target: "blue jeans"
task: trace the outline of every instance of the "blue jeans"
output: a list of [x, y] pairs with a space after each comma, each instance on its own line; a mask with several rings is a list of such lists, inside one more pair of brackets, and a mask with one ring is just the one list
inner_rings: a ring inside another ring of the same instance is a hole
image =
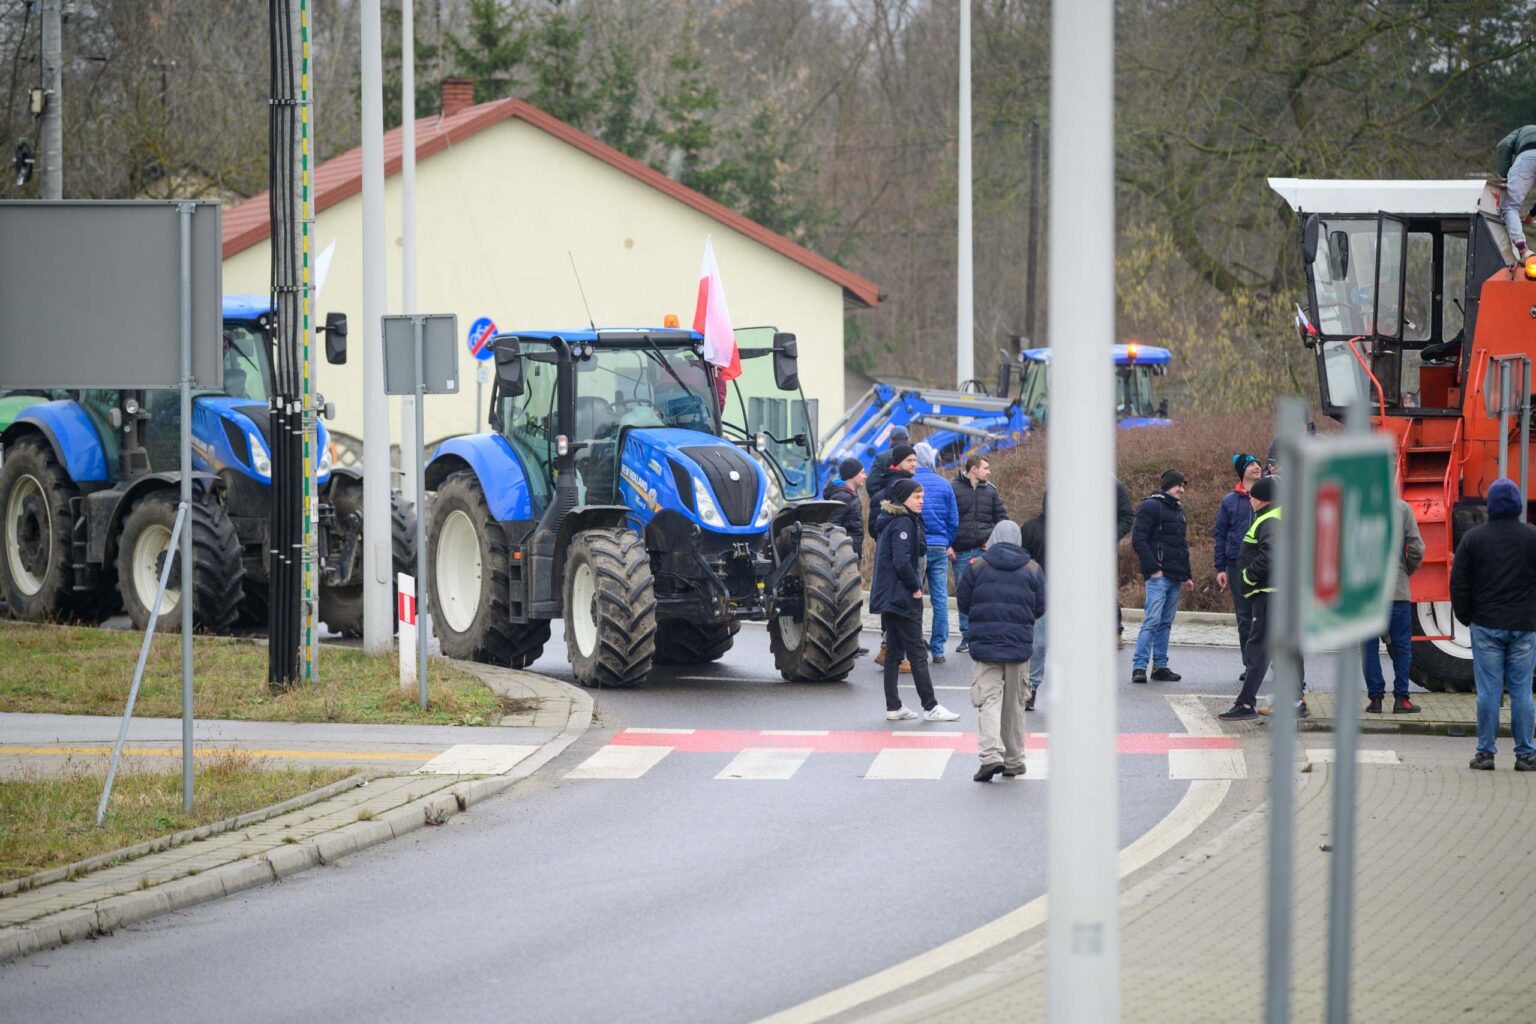
[[[957, 592], [971, 559], [981, 557], [983, 553], [981, 547], [957, 551], [954, 565], [955, 581]], [[968, 637], [969, 625], [969, 617], [963, 610], [959, 615], [959, 628], [962, 638]]]
[[1182, 583], [1160, 576], [1145, 580], [1145, 614], [1133, 656], [1133, 669], [1146, 669], [1150, 663], [1153, 668], [1162, 668], [1168, 665], [1168, 647], [1172, 624], [1180, 601]]
[[[1396, 698], [1407, 698], [1409, 694], [1409, 674], [1411, 665], [1412, 637], [1411, 603], [1407, 601], [1394, 601], [1390, 613], [1388, 630], [1390, 655], [1393, 668], [1393, 691]], [[1384, 697], [1385, 684], [1380, 661], [1380, 638], [1372, 637], [1362, 642], [1363, 667], [1368, 697], [1373, 700]]]
[[1047, 637], [1046, 632], [1046, 617], [1042, 615], [1036, 619], [1034, 624], [1032, 657], [1029, 663], [1029, 683], [1032, 690], [1037, 690], [1042, 686], [1044, 679]]
[[926, 572], [932, 609], [930, 652], [933, 657], [942, 657], [949, 629], [948, 616], [948, 586], [949, 566], [947, 546], [928, 545]]
[[1536, 756], [1536, 747], [1533, 743], [1533, 720], [1536, 716], [1536, 707], [1532, 694], [1532, 673], [1536, 666], [1536, 632], [1491, 629], [1473, 624], [1471, 630], [1474, 669], [1477, 691], [1477, 754], [1495, 754], [1501, 693], [1507, 689], [1510, 699], [1514, 751], [1517, 757]]

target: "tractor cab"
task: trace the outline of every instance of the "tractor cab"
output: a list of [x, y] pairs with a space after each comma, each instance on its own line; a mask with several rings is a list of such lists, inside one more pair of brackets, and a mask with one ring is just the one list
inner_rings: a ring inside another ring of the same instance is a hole
[[[1171, 356], [1169, 349], [1132, 342], [1112, 346], [1116, 375], [1116, 418], [1121, 427], [1165, 426], [1169, 423], [1166, 399], [1158, 400], [1155, 395], [1154, 379], [1166, 375]], [[1049, 373], [1052, 352], [1048, 347], [1024, 350], [1020, 355], [1018, 404], [1036, 425], [1044, 425], [1049, 417]], [[1008, 394], [1012, 367], [1005, 361], [999, 372], [1000, 394]]]

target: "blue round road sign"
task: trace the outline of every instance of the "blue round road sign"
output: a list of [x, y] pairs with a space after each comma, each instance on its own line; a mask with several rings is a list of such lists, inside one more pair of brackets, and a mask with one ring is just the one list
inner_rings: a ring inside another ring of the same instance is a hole
[[493, 321], [487, 317], [482, 317], [475, 320], [469, 328], [467, 342], [469, 351], [477, 360], [484, 361], [490, 359], [494, 354], [491, 339], [496, 335], [496, 327]]

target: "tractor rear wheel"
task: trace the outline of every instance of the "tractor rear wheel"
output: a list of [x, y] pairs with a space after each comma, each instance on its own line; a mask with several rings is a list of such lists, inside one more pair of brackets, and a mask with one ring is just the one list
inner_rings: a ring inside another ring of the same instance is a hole
[[[398, 573], [415, 576], [415, 522], [412, 503], [407, 501], [397, 492], [391, 492], [392, 601], [391, 632], [397, 627]], [[361, 636], [363, 632], [363, 587], [360, 583], [338, 586], [322, 586], [320, 592], [320, 619], [333, 631], [346, 636]], [[360, 481], [347, 480], [344, 484], [340, 481], [333, 491], [337, 523], [356, 524], [347, 528], [362, 529], [363, 488]]]
[[[156, 630], [178, 633], [181, 627], [180, 601], [182, 592], [179, 552], [169, 550], [178, 501], [171, 491], [157, 491], [138, 499], [126, 517], [118, 539], [116, 564], [124, 607], [138, 631], [146, 628], [157, 591], [161, 569], [167, 556], [173, 558], [173, 566], [160, 611]], [[243, 595], [244, 568], [238, 535], [221, 502], [207, 495], [193, 498], [190, 523], [193, 553], [193, 611], [195, 627], [216, 633], [228, 632], [238, 617]]]
[[643, 681], [651, 667], [657, 649], [656, 603], [648, 553], [636, 532], [621, 528], [594, 528], [577, 534], [567, 549], [563, 599], [566, 645], [576, 683], [584, 686], [631, 687]]
[[433, 627], [445, 656], [522, 669], [538, 659], [551, 634], [548, 620], [510, 621], [510, 550], [505, 533], [495, 526], [478, 478], [469, 470], [451, 474], [436, 493], [428, 523], [428, 588]]
[[798, 586], [803, 597], [803, 618], [798, 621], [792, 616], [773, 616], [767, 624], [776, 667], [788, 681], [837, 681], [845, 679], [856, 660], [862, 623], [859, 567], [851, 540], [842, 528], [825, 525], [802, 525], [799, 544], [799, 566], [793, 578], [785, 581], [786, 586]]
[[0, 559], [0, 584], [10, 616], [27, 621], [40, 621], [65, 617], [75, 610], [72, 567], [70, 560], [73, 521], [69, 502], [79, 493], [45, 440], [31, 435], [14, 443], [7, 452], [0, 478], [0, 508], [4, 515], [4, 557]]
[[729, 651], [740, 628], [740, 621], [734, 620], [724, 623], [699, 624], [683, 620], [665, 620], [657, 624], [655, 663], [666, 665], [700, 664], [717, 661]]
[[1421, 602], [1413, 605], [1413, 635], [1418, 636], [1448, 636], [1452, 639], [1416, 641], [1413, 645], [1410, 678], [1414, 682], [1432, 692], [1475, 692], [1475, 687], [1469, 627], [1455, 618], [1449, 602]]

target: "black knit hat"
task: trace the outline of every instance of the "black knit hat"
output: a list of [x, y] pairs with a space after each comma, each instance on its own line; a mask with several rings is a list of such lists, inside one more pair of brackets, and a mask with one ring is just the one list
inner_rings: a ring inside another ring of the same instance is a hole
[[854, 478], [864, 471], [864, 467], [861, 461], [856, 458], [850, 457], [843, 460], [839, 465], [839, 478], [844, 481], [850, 480]]
[[1160, 490], [1167, 491], [1176, 486], [1182, 485], [1186, 484], [1186, 476], [1176, 469], [1168, 469], [1163, 472], [1160, 482]]
[[915, 448], [908, 444], [897, 444], [891, 448], [887, 466], [895, 466], [905, 461], [907, 458], [915, 456]]
[[896, 481], [889, 489], [889, 499], [892, 503], [900, 505], [905, 503], [912, 494], [922, 490], [922, 485], [912, 479], [904, 477]]
[[1276, 474], [1260, 478], [1249, 491], [1250, 498], [1265, 502], [1273, 502], [1279, 499], [1280, 479]]
[[1249, 464], [1259, 463], [1259, 459], [1247, 453], [1239, 453], [1233, 456], [1232, 464], [1236, 474], [1239, 478], [1244, 476], [1246, 469]]

